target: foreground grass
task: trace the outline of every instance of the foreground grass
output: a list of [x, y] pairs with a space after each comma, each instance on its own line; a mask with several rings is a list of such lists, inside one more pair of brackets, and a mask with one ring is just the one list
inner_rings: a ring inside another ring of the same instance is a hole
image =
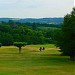
[[[60, 56], [60, 52], [58, 50], [54, 45], [50, 44], [48, 45], [30, 45], [22, 48], [22, 53], [20, 54], [18, 54], [18, 48], [13, 46], [10, 46], [6, 47], [8, 46], [2, 47], [0, 49], [0, 75], [73, 75], [75, 74], [74, 71], [74, 65], [75, 63], [72, 61], [70, 61], [68, 56]], [[47, 49], [45, 50], [40, 52], [39, 49], [39, 47], [43, 47], [43, 46]]]

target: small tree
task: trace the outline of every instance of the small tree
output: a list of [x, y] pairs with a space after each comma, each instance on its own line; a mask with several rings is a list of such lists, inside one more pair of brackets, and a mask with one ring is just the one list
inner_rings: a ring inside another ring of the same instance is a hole
[[14, 46], [17, 46], [19, 49], [19, 55], [21, 53], [21, 49], [23, 45], [24, 46], [28, 43], [22, 42], [14, 42]]

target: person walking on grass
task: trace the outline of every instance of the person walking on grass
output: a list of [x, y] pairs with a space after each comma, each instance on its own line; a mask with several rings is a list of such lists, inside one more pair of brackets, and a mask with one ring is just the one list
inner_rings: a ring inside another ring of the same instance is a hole
[[41, 52], [42, 48], [41, 46], [39, 50], [40, 50]]
[[42, 50], [45, 50], [45, 47], [43, 47]]

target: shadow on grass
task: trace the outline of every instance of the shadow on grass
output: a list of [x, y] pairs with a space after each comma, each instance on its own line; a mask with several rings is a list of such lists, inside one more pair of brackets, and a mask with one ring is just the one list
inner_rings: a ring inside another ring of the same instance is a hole
[[[40, 62], [45, 61], [45, 62], [47, 61], [50, 62], [48, 61], [52, 62], [50, 61], [55, 62], [56, 62], [56, 63], [61, 61], [62, 62], [69, 61], [70, 60], [69, 56], [62, 56], [59, 54], [33, 54], [29, 55], [29, 54], [25, 56], [25, 53], [20, 53], [22, 54], [16, 53], [10, 53], [12, 52], [6, 53], [2, 52], [1, 54], [0, 52], [0, 55], [3, 55], [2, 57], [5, 59], [4, 60], [12, 60], [16, 61], [14, 60], [19, 61], [24, 61], [29, 60], [30, 62], [32, 58], [32, 61], [42, 61]], [[11, 59], [10, 55], [12, 55], [12, 57], [15, 55], [21, 55], [21, 58], [19, 59], [18, 60], [16, 56], [15, 59]], [[4, 57], [5, 54], [5, 56], [9, 56], [5, 58]], [[0, 59], [1, 60], [3, 60], [3, 59]], [[32, 55], [32, 56], [31, 57], [31, 55]], [[7, 58], [9, 59], [6, 59]]]
[[[10, 53], [12, 52], [8, 53], [2, 52], [0, 54], [20, 54], [18, 53]], [[24, 53], [19, 53], [22, 54]]]
[[41, 60], [45, 60], [56, 61], [66, 61], [70, 60], [70, 57], [68, 56], [62, 56], [59, 54], [41, 54], [40, 58]]
[[41, 52], [39, 51], [31, 50], [33, 51], [29, 51], [32, 52]]

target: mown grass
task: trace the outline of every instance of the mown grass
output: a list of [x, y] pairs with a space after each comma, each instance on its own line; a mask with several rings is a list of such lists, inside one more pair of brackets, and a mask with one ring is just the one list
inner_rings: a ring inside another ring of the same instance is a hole
[[[13, 46], [9, 46], [1, 47], [0, 50], [0, 75], [73, 75], [75, 74], [74, 72], [74, 68], [75, 64], [74, 61], [70, 61], [69, 57], [67, 56], [60, 56], [60, 52], [58, 50], [55, 46], [56, 45], [50, 44], [46, 44], [48, 45], [29, 45], [22, 48], [22, 52], [20, 55], [18, 52], [18, 48]], [[43, 46], [47, 49], [45, 50], [40, 52], [39, 49], [39, 47], [43, 47]]]

